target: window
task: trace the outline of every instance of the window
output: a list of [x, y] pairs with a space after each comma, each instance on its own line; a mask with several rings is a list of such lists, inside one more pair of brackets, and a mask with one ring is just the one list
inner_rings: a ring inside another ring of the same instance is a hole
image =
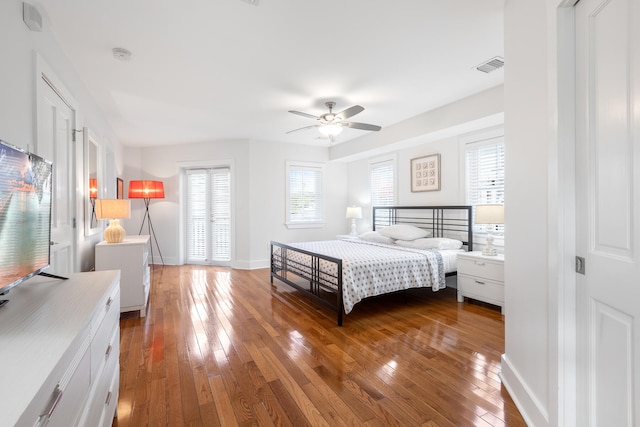
[[395, 189], [394, 158], [382, 161], [372, 162], [370, 166], [371, 188], [371, 202], [372, 206], [393, 206], [395, 203]]
[[321, 227], [323, 225], [323, 183], [324, 165], [316, 163], [296, 162], [287, 162], [287, 179], [286, 183], [287, 187], [286, 192], [287, 199], [286, 214], [286, 223], [288, 228], [308, 228]]
[[[466, 203], [474, 206], [478, 204], [504, 203], [504, 176], [505, 154], [504, 140], [503, 136], [499, 136], [465, 144], [465, 169]], [[474, 225], [474, 232], [482, 233], [489, 231], [489, 227], [493, 227], [492, 231], [499, 233], [504, 233], [504, 225]]]
[[[371, 206], [395, 206], [395, 158], [370, 162]], [[389, 212], [382, 211], [376, 213], [376, 224], [386, 224], [390, 223]]]

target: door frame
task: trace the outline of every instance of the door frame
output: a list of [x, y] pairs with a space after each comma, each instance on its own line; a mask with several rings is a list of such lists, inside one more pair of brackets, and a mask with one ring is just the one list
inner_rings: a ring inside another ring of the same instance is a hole
[[33, 102], [34, 106], [32, 130], [36, 148], [38, 151], [38, 101], [42, 95], [42, 90], [40, 87], [40, 80], [45, 80], [71, 110], [73, 119], [72, 130], [72, 145], [71, 149], [73, 165], [69, 165], [72, 169], [71, 184], [75, 187], [69, 192], [73, 195], [74, 235], [72, 238], [72, 272], [80, 271], [81, 259], [80, 249], [84, 235], [84, 227], [78, 227], [78, 219], [82, 211], [79, 205], [78, 201], [82, 199], [84, 188], [77, 183], [78, 176], [83, 176], [83, 163], [77, 160], [83, 158], [83, 148], [82, 144], [78, 144], [78, 137], [77, 132], [79, 120], [78, 103], [61, 80], [40, 54], [34, 52], [35, 73], [34, 84], [34, 97]]
[[555, 133], [549, 143], [548, 242], [548, 284], [551, 306], [557, 305], [557, 311], [549, 310], [550, 324], [558, 327], [549, 329], [549, 355], [551, 360], [557, 358], [557, 364], [550, 364], [549, 381], [550, 397], [555, 399], [555, 405], [550, 405], [552, 410], [557, 410], [557, 414], [551, 414], [550, 420], [557, 420], [557, 426], [576, 426], [578, 405], [577, 374], [577, 309], [575, 261], [577, 232], [576, 225], [576, 168], [575, 71], [575, 5], [578, 0], [556, 0], [555, 18], [548, 21], [549, 31], [555, 31], [555, 49], [549, 49], [549, 69], [555, 72], [549, 76], [549, 97], [555, 101], [556, 126], [549, 129]]

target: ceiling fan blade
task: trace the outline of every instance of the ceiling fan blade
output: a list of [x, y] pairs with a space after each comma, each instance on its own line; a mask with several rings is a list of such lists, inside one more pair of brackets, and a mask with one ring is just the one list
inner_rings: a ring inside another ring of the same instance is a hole
[[319, 125], [309, 125], [311, 126], [307, 126], [300, 128], [294, 129], [286, 132], [285, 134], [287, 134], [298, 131], [311, 129], [312, 128], [319, 127]]
[[363, 107], [359, 105], [355, 105], [353, 106], [348, 108], [339, 113], [336, 114], [336, 116], [342, 118], [340, 119], [345, 119], [353, 116], [365, 110], [364, 109]]
[[353, 122], [343, 122], [345, 121], [339, 123], [350, 128], [363, 130], [372, 131], [379, 131], [382, 129], [381, 126], [369, 124]]
[[305, 117], [314, 119], [318, 120], [319, 118], [319, 117], [306, 113], [293, 110], [289, 110], [290, 113]]

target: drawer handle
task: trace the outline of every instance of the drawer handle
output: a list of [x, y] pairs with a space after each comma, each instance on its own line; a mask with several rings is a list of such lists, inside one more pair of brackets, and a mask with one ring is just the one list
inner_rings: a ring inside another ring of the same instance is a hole
[[63, 392], [58, 385], [57, 385], [52, 395], [47, 408], [44, 413], [41, 414], [39, 418], [39, 422], [41, 425], [45, 425], [51, 417], [55, 410], [57, 405], [62, 397]]
[[105, 353], [105, 357], [107, 358], [109, 357], [112, 350], [112, 345], [110, 344], [107, 349]]
[[113, 392], [109, 391], [107, 397], [106, 396], [105, 406], [109, 406], [111, 398], [112, 398], [112, 393]]
[[476, 261], [475, 264], [479, 266], [484, 266], [485, 264], [484, 262], [480, 262]]
[[475, 283], [482, 285], [485, 285], [485, 282], [481, 281], [475, 280]]
[[111, 297], [110, 296], [106, 304], [107, 308], [109, 308], [113, 302], [113, 298]]

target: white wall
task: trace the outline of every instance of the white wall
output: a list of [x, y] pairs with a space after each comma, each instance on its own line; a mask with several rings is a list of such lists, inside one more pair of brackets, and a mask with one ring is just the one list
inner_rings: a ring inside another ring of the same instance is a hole
[[[57, 43], [52, 33], [52, 29], [47, 17], [43, 15], [43, 32], [31, 32], [23, 22], [22, 16], [23, 2], [18, 0], [2, 0], [0, 4], [0, 57], [2, 61], [0, 68], [0, 93], [2, 97], [0, 104], [0, 138], [14, 145], [33, 151], [36, 146], [36, 116], [35, 99], [36, 77], [35, 59], [36, 53], [41, 56], [78, 103], [78, 116], [77, 128], [88, 126], [104, 146], [115, 153], [115, 164], [121, 163], [121, 149], [111, 129], [96, 106], [81, 80], [72, 67], [65, 53]], [[79, 205], [77, 212], [77, 218], [79, 261], [79, 269], [85, 271], [94, 267], [94, 244], [102, 238], [100, 233], [87, 237], [81, 232], [84, 228], [84, 216]], [[82, 162], [82, 149], [81, 144], [76, 151], [78, 155], [77, 162]], [[82, 163], [77, 163], [81, 170]]]
[[[562, 2], [558, 0], [536, 1], [508, 1], [505, 6], [505, 83], [506, 201], [505, 221], [508, 228], [508, 237], [505, 243], [505, 338], [506, 342], [501, 377], [529, 425], [542, 426], [571, 425], [575, 389], [567, 389], [561, 378], [561, 346], [558, 333], [563, 326], [558, 319], [558, 314], [562, 309], [558, 296], [563, 292], [563, 284], [558, 278], [561, 259], [565, 255], [557, 250], [561, 245], [558, 229], [564, 225], [558, 211], [560, 190], [557, 172], [563, 167], [558, 162], [558, 154], [566, 143], [558, 139], [558, 57], [559, 47], [558, 28], [559, 20], [558, 7]], [[575, 330], [564, 338], [574, 339]], [[566, 368], [575, 370], [575, 366]]]
[[[423, 142], [417, 141], [418, 145], [405, 149], [392, 151], [386, 154], [378, 155], [348, 163], [348, 179], [349, 187], [348, 196], [349, 204], [356, 204], [363, 207], [363, 219], [357, 222], [359, 233], [371, 229], [371, 210], [369, 172], [370, 162], [392, 157], [396, 159], [397, 183], [396, 192], [397, 196], [396, 204], [405, 206], [418, 205], [447, 205], [464, 204], [464, 197], [461, 191], [460, 172], [460, 145], [458, 137], [451, 137], [439, 141], [429, 142]], [[441, 191], [419, 192], [411, 192], [410, 175], [410, 160], [419, 157], [439, 152], [441, 161]]]
[[[165, 188], [165, 200], [151, 200], [150, 211], [159, 246], [166, 264], [178, 264], [182, 262], [180, 249], [184, 239], [180, 231], [180, 168], [195, 164], [226, 162], [232, 165], [232, 198], [234, 217], [233, 231], [234, 235], [233, 266], [237, 268], [263, 268], [269, 266], [269, 240], [284, 242], [330, 239], [347, 231], [347, 223], [344, 217], [346, 205], [346, 165], [336, 162], [329, 162], [327, 148], [262, 141], [237, 140], [195, 144], [136, 149], [130, 148], [125, 149], [125, 188], [130, 180], [143, 179], [163, 180]], [[285, 225], [285, 164], [287, 160], [326, 162], [326, 173], [324, 178], [326, 224], [323, 228], [305, 229], [287, 229]], [[144, 212], [142, 200], [132, 200], [132, 217], [122, 223], [128, 234], [138, 234]], [[148, 233], [146, 224], [142, 234]], [[156, 255], [155, 262], [160, 262]]]

